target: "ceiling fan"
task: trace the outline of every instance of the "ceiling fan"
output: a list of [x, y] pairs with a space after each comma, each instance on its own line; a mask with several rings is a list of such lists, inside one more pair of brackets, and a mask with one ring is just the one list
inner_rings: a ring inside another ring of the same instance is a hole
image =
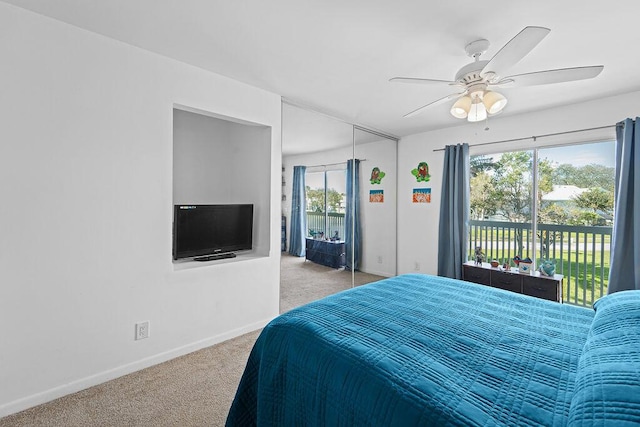
[[515, 75], [504, 76], [505, 72], [528, 54], [551, 31], [546, 27], [527, 26], [507, 43], [489, 60], [480, 60], [480, 56], [487, 51], [489, 44], [488, 40], [482, 39], [471, 42], [465, 48], [466, 54], [475, 60], [464, 66], [457, 72], [453, 81], [421, 78], [399, 77], [390, 78], [390, 82], [427, 84], [432, 85], [448, 85], [458, 88], [456, 92], [422, 106], [404, 115], [404, 117], [411, 117], [430, 107], [457, 98], [450, 111], [454, 117], [474, 122], [483, 120], [502, 111], [507, 103], [507, 99], [501, 94], [492, 90], [493, 88], [540, 85], [580, 80], [593, 78], [600, 74], [604, 66], [589, 66], [547, 70]]

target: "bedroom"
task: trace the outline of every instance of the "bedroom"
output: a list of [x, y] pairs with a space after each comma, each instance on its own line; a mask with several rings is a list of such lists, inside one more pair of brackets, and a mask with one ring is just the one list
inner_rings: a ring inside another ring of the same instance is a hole
[[[280, 11], [225, 7], [225, 15], [252, 23], [243, 40], [257, 60], [228, 70], [216, 68], [229, 63], [191, 64], [182, 54], [207, 60], [206, 49], [181, 49], [179, 29], [173, 28], [174, 42], [166, 41], [167, 52], [154, 53], [117, 39], [128, 35], [142, 43], [155, 35], [169, 34], [155, 28], [142, 28], [135, 20], [154, 7], [146, 3], [125, 11], [84, 8], [79, 2], [45, 3], [33, 1], [0, 2], [0, 16], [3, 88], [1, 173], [3, 241], [0, 310], [3, 342], [0, 369], [0, 415], [6, 415], [262, 327], [278, 313], [281, 194], [281, 97], [291, 94], [241, 82], [244, 71], [265, 79], [273, 72], [267, 64], [284, 62], [288, 54], [261, 46], [262, 29], [268, 33], [270, 20], [277, 22]], [[373, 117], [365, 123], [403, 137], [398, 147], [398, 170], [411, 170], [417, 158], [428, 157], [435, 190], [441, 187], [443, 152], [432, 152], [446, 144], [468, 140], [469, 144], [607, 125], [636, 115], [640, 84], [633, 72], [638, 69], [635, 56], [621, 60], [635, 35], [617, 22], [633, 15], [607, 12], [597, 5], [585, 6], [585, 18], [576, 19], [569, 11], [557, 18], [547, 18], [548, 11], [505, 6], [493, 24], [476, 23], [472, 13], [459, 15], [455, 3], [441, 13], [455, 18], [440, 24], [434, 40], [444, 46], [441, 54], [424, 52], [424, 40], [416, 34], [410, 43], [385, 43], [376, 30], [395, 17], [386, 2], [375, 2], [371, 11], [373, 36], [362, 27], [363, 36], [344, 39], [348, 18], [356, 18], [362, 11], [357, 7], [344, 10], [342, 31], [327, 24], [338, 17], [325, 16], [327, 27], [300, 49], [300, 62], [314, 68], [323, 65], [315, 53], [336, 50], [352, 55], [362, 51], [359, 73], [365, 75], [378, 51], [399, 55], [386, 59], [394, 66], [380, 72], [383, 86], [394, 74], [411, 73], [448, 77], [468, 59], [463, 50], [467, 37], [482, 35], [499, 47], [526, 25], [548, 25], [561, 41], [540, 45], [524, 70], [603, 63], [613, 76], [581, 93], [568, 105], [560, 101], [546, 109], [542, 103], [551, 90], [532, 91], [511, 99], [509, 108], [531, 101], [531, 110], [518, 114], [506, 112], [491, 122], [491, 134], [479, 133], [451, 118], [446, 108], [411, 120], [404, 131], [387, 125], [430, 98], [430, 93], [392, 85], [377, 93], [356, 93], [363, 106], [344, 103], [344, 116], [355, 123], [367, 104], [390, 104], [394, 111], [386, 117]], [[172, 139], [171, 110], [177, 104], [270, 128], [268, 191], [268, 256], [212, 267], [176, 271], [171, 263]], [[437, 235], [439, 196], [434, 191], [431, 207], [416, 211], [407, 200], [397, 206], [397, 273], [412, 272], [419, 261], [423, 272], [436, 273]], [[563, 29], [562, 21], [575, 21], [602, 45], [583, 47]], [[176, 13], [188, 27], [209, 34], [203, 12], [192, 17], [186, 8], [164, 12], [163, 18]], [[298, 84], [312, 86], [340, 81], [328, 68], [340, 68], [328, 61], [319, 74]], [[224, 54], [236, 30], [229, 19], [215, 28], [232, 36], [212, 39], [211, 45]], [[133, 340], [135, 322], [150, 320], [150, 339]], [[425, 23], [403, 11], [407, 26], [394, 26], [415, 35]], [[576, 85], [556, 89], [561, 98], [573, 95]], [[398, 176], [398, 188], [411, 188], [410, 176]], [[283, 39], [300, 28], [284, 24]], [[563, 40], [566, 48], [556, 54], [552, 48]], [[124, 34], [109, 35], [109, 23]], [[414, 16], [425, 16], [429, 12], [420, 6]], [[336, 88], [325, 95], [336, 98], [341, 90]], [[303, 12], [298, 22], [309, 26]], [[446, 68], [437, 59], [448, 57]], [[445, 119], [446, 125], [431, 124]]]

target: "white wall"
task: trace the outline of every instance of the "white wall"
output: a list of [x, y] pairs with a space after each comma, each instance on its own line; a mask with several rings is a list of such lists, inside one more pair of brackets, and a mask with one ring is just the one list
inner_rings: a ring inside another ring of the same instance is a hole
[[[270, 256], [174, 271], [171, 260], [172, 182], [172, 112], [174, 103], [271, 127], [270, 182], [268, 222], [273, 236], [279, 236], [280, 150], [280, 98], [275, 95], [0, 2], [0, 55], [2, 62], [0, 149], [0, 337], [0, 417], [260, 327], [278, 313], [279, 284], [279, 239], [270, 239]], [[133, 341], [135, 322], [150, 320], [150, 339]]]
[[[472, 147], [474, 144], [533, 136], [612, 125], [626, 118], [640, 116], [640, 108], [637, 100], [640, 96], [640, 91], [628, 94], [521, 115], [499, 117], [489, 120], [490, 131], [484, 131], [485, 123], [470, 124], [407, 136], [399, 141], [398, 160], [398, 274], [418, 271], [429, 274], [437, 274], [438, 238], [438, 229], [442, 182], [442, 167], [444, 156], [442, 151], [432, 151], [448, 145], [465, 142], [470, 143], [472, 155], [493, 152], [525, 149], [533, 144], [532, 140]], [[410, 173], [419, 161], [425, 161], [430, 165], [432, 196], [432, 204], [412, 204], [411, 192], [417, 181]], [[536, 145], [553, 145], [582, 141], [589, 142], [615, 139], [614, 128], [537, 139]]]

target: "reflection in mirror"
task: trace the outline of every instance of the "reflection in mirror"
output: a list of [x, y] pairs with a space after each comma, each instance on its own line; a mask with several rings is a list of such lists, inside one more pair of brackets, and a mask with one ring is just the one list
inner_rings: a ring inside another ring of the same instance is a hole
[[283, 162], [282, 213], [281, 312], [336, 292], [396, 274], [396, 157], [397, 140], [344, 122], [320, 113], [282, 101], [282, 144]]
[[360, 231], [360, 239], [356, 241], [354, 255], [359, 257], [354, 261], [356, 269], [353, 275], [354, 286], [396, 275], [396, 234], [397, 140], [356, 126], [354, 130], [354, 148], [355, 168], [359, 168], [359, 178], [354, 189], [359, 198], [359, 210], [353, 219], [359, 222], [355, 229]]
[[352, 277], [346, 266], [345, 218], [347, 177], [347, 162], [353, 155], [353, 126], [320, 113], [282, 102], [282, 149], [283, 161], [282, 212], [283, 236], [281, 264], [281, 312], [351, 287]]

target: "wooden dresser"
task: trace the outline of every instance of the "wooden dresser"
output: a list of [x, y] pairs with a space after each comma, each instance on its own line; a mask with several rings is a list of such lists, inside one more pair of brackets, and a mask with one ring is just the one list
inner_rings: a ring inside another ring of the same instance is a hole
[[513, 268], [508, 271], [491, 267], [489, 263], [485, 263], [478, 265], [471, 261], [463, 264], [463, 279], [466, 281], [477, 283], [548, 300], [562, 302], [563, 276], [557, 274], [552, 277], [542, 275], [537, 271], [527, 274], [520, 274], [516, 268]]
[[346, 263], [345, 242], [343, 241], [331, 241], [306, 238], [306, 259], [313, 262], [337, 269], [344, 267]]

